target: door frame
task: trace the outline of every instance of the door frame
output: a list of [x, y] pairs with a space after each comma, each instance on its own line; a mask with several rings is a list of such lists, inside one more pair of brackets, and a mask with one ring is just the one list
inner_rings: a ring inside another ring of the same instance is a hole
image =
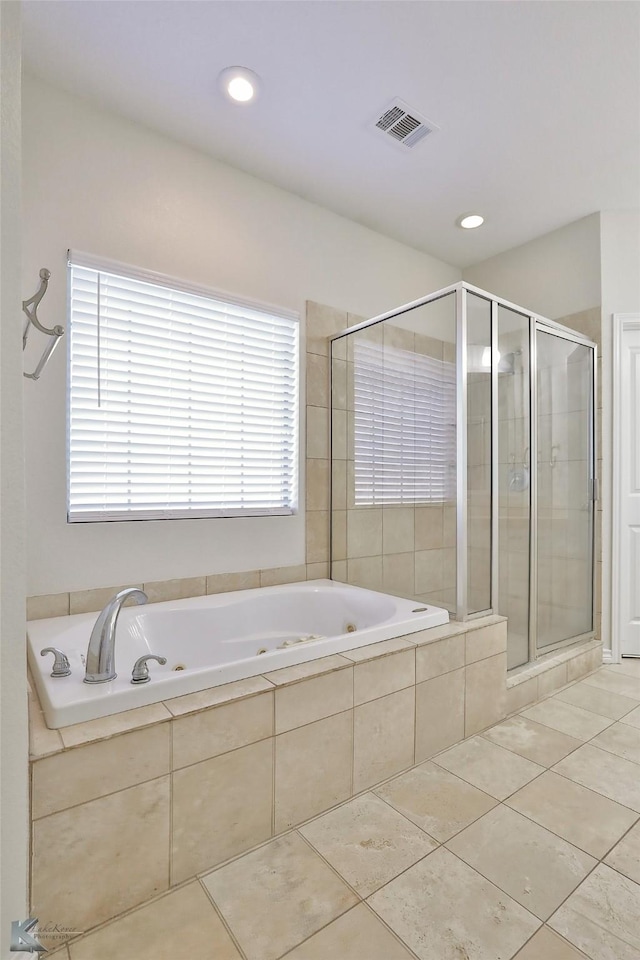
[[611, 562], [611, 657], [610, 662], [619, 663], [622, 657], [621, 642], [621, 624], [622, 606], [620, 569], [622, 565], [621, 550], [622, 546], [621, 527], [622, 498], [620, 489], [621, 481], [621, 453], [620, 416], [622, 400], [621, 375], [622, 354], [624, 345], [624, 333], [629, 330], [640, 330], [640, 313], [617, 313], [612, 316], [613, 335], [612, 376], [612, 539]]
[[[575, 330], [532, 316], [530, 323], [530, 440], [531, 445], [530, 556], [529, 609], [529, 663], [535, 663], [539, 658], [594, 637], [596, 625], [596, 571], [595, 534], [598, 491], [596, 485], [597, 467], [599, 452], [597, 429], [598, 363], [598, 345]], [[590, 407], [590, 442], [589, 463], [592, 500], [590, 524], [591, 559], [592, 573], [591, 586], [591, 629], [585, 633], [571, 637], [540, 647], [538, 641], [537, 609], [538, 605], [538, 476], [538, 398], [537, 393], [538, 363], [537, 336], [539, 332], [572, 342], [591, 350], [591, 384]]]

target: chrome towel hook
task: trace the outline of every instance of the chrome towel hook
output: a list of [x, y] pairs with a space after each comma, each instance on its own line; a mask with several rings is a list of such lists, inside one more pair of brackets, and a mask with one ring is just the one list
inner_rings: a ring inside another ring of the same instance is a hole
[[61, 326], [57, 325], [50, 329], [44, 326], [39, 320], [37, 314], [37, 309], [46, 292], [51, 274], [48, 269], [42, 268], [39, 272], [41, 282], [38, 291], [30, 299], [22, 301], [22, 308], [27, 318], [23, 330], [23, 350], [25, 349], [31, 325], [50, 338], [36, 367], [32, 373], [23, 373], [24, 377], [34, 380], [38, 380], [42, 372], [64, 332]]

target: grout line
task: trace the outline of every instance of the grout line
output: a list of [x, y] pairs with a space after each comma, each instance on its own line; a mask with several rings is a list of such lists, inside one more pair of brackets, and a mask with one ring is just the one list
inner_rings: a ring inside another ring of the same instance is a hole
[[168, 858], [168, 889], [172, 888], [172, 879], [174, 872], [174, 846], [173, 842], [174, 826], [174, 767], [173, 763], [174, 753], [174, 727], [171, 722], [169, 729], [169, 833]]
[[351, 720], [351, 740], [350, 763], [350, 782], [349, 789], [350, 799], [354, 793], [355, 777], [356, 755], [356, 713], [355, 690], [356, 664], [354, 664], [352, 674], [352, 701], [353, 705], [351, 711], [352, 715]]
[[275, 836], [276, 828], [275, 829], [276, 817], [276, 795], [277, 797], [276, 784], [277, 749], [276, 730], [276, 695], [274, 691], [273, 695], [272, 716], [272, 788], [271, 793], [272, 797], [271, 804], [271, 837]]
[[228, 922], [221, 910], [216, 903], [212, 895], [200, 876], [194, 881], [199, 885], [212, 906], [213, 910], [220, 920], [223, 926], [236, 948], [242, 960], [247, 960], [246, 954]]
[[[611, 853], [634, 829], [640, 825], [640, 814], [636, 811], [629, 811], [636, 814], [636, 819], [630, 826], [612, 845], [600, 859], [603, 864], [605, 860]], [[630, 878], [616, 867], [610, 864], [604, 864], [624, 876], [630, 880], [633, 878]]]
[[196, 877], [190, 877], [171, 888], [167, 890], [164, 890], [142, 902], [126, 909], [116, 916], [99, 922], [90, 927], [79, 936], [72, 938], [65, 942], [64, 946], [74, 945], [78, 943], [91, 935], [104, 929], [110, 926], [171, 895], [197, 881]]
[[578, 954], [581, 959], [589, 960], [586, 955], [582, 953], [576, 945], [567, 940], [555, 930], [548, 926], [547, 922], [543, 922], [541, 926], [520, 946], [515, 954], [513, 954], [510, 960], [517, 960], [518, 954], [539, 934], [542, 929], [547, 929], [560, 938], [569, 947], [573, 948]]
[[32, 819], [31, 822], [33, 826], [49, 818], [60, 815], [72, 810], [76, 810], [86, 805], [113, 797], [130, 790], [163, 780], [171, 778], [172, 774], [170, 769], [158, 775], [142, 781], [136, 782], [104, 794], [81, 801]]

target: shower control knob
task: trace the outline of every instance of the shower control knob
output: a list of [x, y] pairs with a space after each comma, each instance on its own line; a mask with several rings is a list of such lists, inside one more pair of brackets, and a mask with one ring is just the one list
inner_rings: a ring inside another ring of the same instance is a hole
[[40, 650], [40, 655], [44, 656], [50, 653], [54, 653], [54, 660], [51, 677], [65, 677], [71, 675], [71, 671], [69, 661], [66, 655], [60, 650], [54, 647], [47, 647]]
[[133, 668], [131, 680], [131, 684], [140, 684], [149, 682], [150, 678], [147, 661], [154, 660], [163, 665], [167, 664], [166, 658], [154, 655], [145, 655], [136, 661]]

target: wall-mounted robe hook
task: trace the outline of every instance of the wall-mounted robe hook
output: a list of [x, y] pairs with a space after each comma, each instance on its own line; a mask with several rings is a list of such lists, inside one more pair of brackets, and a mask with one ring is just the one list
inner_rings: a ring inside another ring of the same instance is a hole
[[31, 325], [50, 338], [36, 367], [32, 373], [23, 373], [24, 377], [34, 380], [38, 379], [64, 332], [61, 326], [57, 325], [50, 329], [44, 326], [37, 317], [37, 309], [46, 292], [51, 274], [48, 269], [42, 268], [39, 273], [41, 281], [38, 291], [30, 298], [22, 302], [22, 308], [27, 318], [23, 330], [23, 350], [25, 349]]

